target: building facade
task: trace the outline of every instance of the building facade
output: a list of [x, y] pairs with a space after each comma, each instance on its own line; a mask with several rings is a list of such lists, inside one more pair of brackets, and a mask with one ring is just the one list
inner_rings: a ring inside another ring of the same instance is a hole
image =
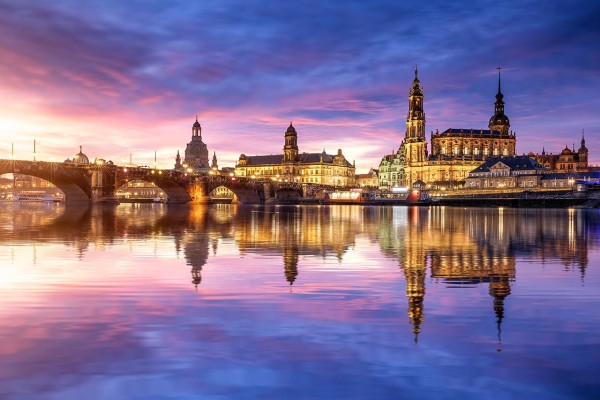
[[322, 153], [300, 153], [297, 144], [298, 136], [296, 131], [291, 122], [284, 135], [283, 154], [248, 156], [241, 154], [234, 171], [235, 176], [262, 179], [269, 179], [286, 182], [312, 183], [333, 186], [347, 187], [355, 185], [355, 166], [346, 160], [340, 148], [335, 155], [327, 154], [324, 149]]
[[489, 157], [498, 156], [514, 156], [516, 151], [516, 134], [510, 131], [510, 122], [504, 111], [504, 103], [499, 74], [494, 113], [488, 122], [488, 129], [460, 129], [450, 128], [443, 132], [431, 132], [431, 153], [428, 152], [428, 145], [425, 135], [424, 93], [418, 78], [418, 71], [415, 67], [415, 75], [409, 94], [409, 107], [407, 115], [405, 137], [396, 153], [384, 156], [379, 166], [379, 185], [382, 190], [400, 186], [412, 186], [416, 181], [421, 181], [431, 188], [438, 189], [462, 187], [469, 173]]
[[369, 172], [365, 174], [356, 174], [356, 182], [357, 186], [367, 188], [377, 188], [379, 185], [378, 170], [370, 168]]
[[567, 146], [558, 154], [546, 153], [544, 148], [540, 154], [529, 153], [529, 156], [535, 159], [539, 163], [545, 167], [551, 172], [557, 173], [574, 172], [585, 172], [589, 171], [588, 159], [589, 155], [589, 151], [586, 146], [584, 133], [582, 136], [579, 149], [576, 151], [574, 145], [572, 150]]
[[466, 179], [465, 189], [499, 189], [522, 188], [536, 188], [542, 186], [542, 181], [547, 170], [533, 159], [527, 156], [511, 156], [507, 157], [492, 157], [472, 171]]
[[589, 171], [585, 172], [566, 171], [560, 172], [554, 172], [537, 162], [534, 158], [527, 156], [516, 156], [512, 157], [492, 157], [471, 172], [466, 180], [465, 188], [473, 190], [490, 190], [507, 191], [523, 189], [547, 189], [568, 190], [573, 189], [579, 184], [597, 184], [600, 180], [600, 172]]

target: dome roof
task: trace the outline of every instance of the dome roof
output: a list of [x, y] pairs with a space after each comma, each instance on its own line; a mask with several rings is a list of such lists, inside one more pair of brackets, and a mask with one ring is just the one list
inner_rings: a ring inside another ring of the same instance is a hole
[[89, 159], [82, 151], [82, 146], [80, 146], [80, 152], [76, 154], [73, 158], [72, 162], [79, 165], [88, 165], [90, 164]]
[[489, 122], [489, 126], [498, 125], [505, 125], [509, 126], [510, 124], [509, 119], [506, 115], [502, 114], [495, 114], [495, 115], [491, 117]]
[[196, 115], [196, 120], [193, 125], [193, 127], [200, 127], [200, 123], [198, 122], [198, 118]]
[[565, 149], [562, 150], [561, 155], [569, 155], [573, 154], [571, 149], [568, 148], [568, 146], [566, 146]]
[[290, 124], [286, 131], [286, 135], [287, 133], [291, 133], [296, 134], [296, 131], [292, 124], [292, 122], [290, 122]]

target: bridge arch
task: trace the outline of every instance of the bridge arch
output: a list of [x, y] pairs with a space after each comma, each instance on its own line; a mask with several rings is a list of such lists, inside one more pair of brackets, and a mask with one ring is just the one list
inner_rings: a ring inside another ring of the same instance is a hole
[[0, 160], [0, 175], [16, 173], [40, 178], [49, 182], [54, 185], [64, 193], [66, 203], [89, 203], [91, 198], [90, 175], [87, 169], [70, 167], [69, 169], [64, 169], [62, 163]]
[[116, 183], [116, 189], [120, 188], [126, 185], [130, 182], [137, 181], [141, 181], [153, 183], [153, 184], [164, 192], [167, 198], [167, 203], [184, 204], [189, 202], [193, 199], [188, 192], [187, 187], [176, 179], [171, 179], [165, 175], [154, 170], [149, 170], [140, 168], [129, 169], [125, 168], [117, 170]]

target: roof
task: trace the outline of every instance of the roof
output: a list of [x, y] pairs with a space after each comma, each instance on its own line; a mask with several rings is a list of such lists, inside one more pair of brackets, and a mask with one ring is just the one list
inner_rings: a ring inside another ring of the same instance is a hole
[[261, 165], [278, 164], [282, 164], [283, 158], [283, 154], [279, 154], [275, 155], [262, 155], [250, 156], [246, 156], [247, 165]]
[[[255, 166], [260, 165], [277, 165], [283, 163], [283, 154], [277, 154], [275, 155], [268, 155], [246, 156], [247, 164], [248, 166], [251, 165]], [[302, 153], [298, 155], [299, 163], [307, 164], [323, 162], [324, 163], [332, 163], [335, 156], [328, 154], [324, 153]], [[346, 166], [351, 166], [353, 165], [346, 160]]]
[[502, 134], [502, 133], [498, 131], [492, 131], [488, 129], [462, 129], [464, 128], [457, 129], [453, 128], [449, 128], [443, 132], [437, 134], [447, 136], [458, 134], [481, 135], [494, 136], [507, 136]]
[[490, 172], [490, 168], [500, 162], [506, 165], [513, 171], [536, 171], [545, 170], [545, 168], [537, 163], [536, 161], [531, 158], [527, 156], [509, 156], [505, 157], [495, 157], [489, 158], [481, 165], [475, 169], [470, 172], [473, 173], [479, 173]]

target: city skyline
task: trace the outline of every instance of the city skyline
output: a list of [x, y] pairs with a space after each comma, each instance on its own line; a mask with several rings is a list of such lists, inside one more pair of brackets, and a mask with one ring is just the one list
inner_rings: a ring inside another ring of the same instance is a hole
[[426, 132], [451, 128], [485, 129], [494, 109], [498, 66], [502, 66], [502, 87], [512, 128], [517, 134], [517, 154], [542, 151], [558, 153], [566, 146], [578, 145], [584, 128], [592, 166], [600, 163], [600, 118], [596, 112], [600, 77], [598, 73], [600, 29], [593, 22], [600, 6], [585, 1], [519, 4], [486, 2], [428, 3], [409, 2], [402, 4], [347, 2], [342, 6], [299, 2], [296, 7], [260, 2], [193, 3], [189, 2], [92, 3], [76, 10], [73, 2], [61, 1], [50, 4], [19, 2], [0, 3], [0, 74], [3, 78], [0, 93], [4, 106], [0, 112], [0, 136], [3, 143], [0, 158], [9, 158], [13, 142], [17, 159], [31, 159], [36, 139], [38, 159], [61, 161], [74, 155], [82, 144], [87, 156], [111, 159], [116, 163], [129, 162], [151, 165], [156, 151], [159, 168], [172, 168], [177, 150], [185, 150], [196, 114], [202, 125], [202, 135], [210, 153], [216, 152], [221, 166], [233, 166], [240, 154], [282, 153], [284, 132], [291, 120], [297, 129], [299, 152], [334, 151], [341, 147], [347, 160], [356, 160], [357, 173], [377, 167], [382, 157], [397, 149], [404, 137], [408, 94], [416, 63], [424, 90], [424, 109], [427, 121]]

